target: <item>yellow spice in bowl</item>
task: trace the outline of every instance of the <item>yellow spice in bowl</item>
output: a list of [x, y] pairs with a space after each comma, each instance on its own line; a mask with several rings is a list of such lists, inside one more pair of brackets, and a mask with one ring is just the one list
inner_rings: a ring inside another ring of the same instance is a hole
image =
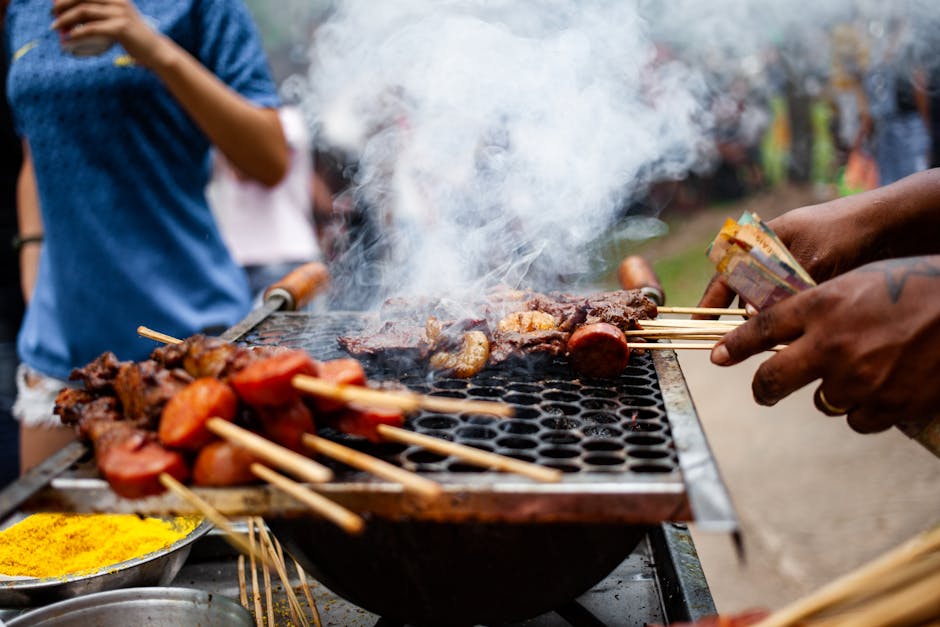
[[0, 532], [0, 575], [26, 577], [44, 578], [86, 574], [166, 548], [191, 533], [203, 519], [199, 517], [179, 517], [174, 519], [142, 518], [132, 514], [77, 514], [39, 513], [30, 516]]

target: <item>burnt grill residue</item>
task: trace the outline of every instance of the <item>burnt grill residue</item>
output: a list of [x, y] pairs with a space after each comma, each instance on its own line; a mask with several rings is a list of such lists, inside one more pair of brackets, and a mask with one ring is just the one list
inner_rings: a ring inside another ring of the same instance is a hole
[[[579, 379], [563, 361], [544, 364], [534, 371], [508, 366], [483, 371], [468, 380], [430, 375], [419, 365], [363, 363], [371, 380], [397, 382], [418, 393], [464, 399], [500, 400], [514, 406], [515, 416], [509, 420], [476, 415], [447, 415], [423, 411], [409, 416], [407, 428], [478, 448], [559, 469], [567, 473], [589, 472], [652, 475], [678, 472], [678, 464], [656, 372], [649, 353], [633, 353], [627, 370], [617, 379]], [[303, 348], [320, 360], [348, 356], [338, 345], [336, 337], [360, 332], [372, 321], [368, 316], [356, 312], [274, 313], [240, 341], [252, 345], [278, 345]], [[339, 433], [324, 432], [331, 438], [380, 456], [407, 469], [423, 472], [481, 472], [480, 468], [418, 448], [393, 445], [373, 445]]]

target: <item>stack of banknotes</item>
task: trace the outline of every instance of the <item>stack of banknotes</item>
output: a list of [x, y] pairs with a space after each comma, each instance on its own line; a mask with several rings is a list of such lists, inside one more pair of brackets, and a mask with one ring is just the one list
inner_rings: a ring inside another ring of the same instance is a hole
[[714, 263], [723, 282], [740, 296], [742, 300], [759, 311], [799, 292], [814, 286], [815, 282], [800, 265], [775, 234], [757, 215], [746, 211], [737, 222], [728, 219], [715, 239], [707, 249], [708, 258]]

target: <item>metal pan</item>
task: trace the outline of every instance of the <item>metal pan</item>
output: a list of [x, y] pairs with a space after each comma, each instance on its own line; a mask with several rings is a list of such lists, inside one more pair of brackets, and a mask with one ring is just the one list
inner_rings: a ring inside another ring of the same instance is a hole
[[72, 576], [45, 578], [19, 578], [0, 582], [0, 607], [33, 607], [94, 593], [122, 588], [146, 586], [165, 586], [171, 582], [185, 562], [190, 552], [192, 543], [206, 533], [212, 526], [210, 522], [204, 521], [188, 535], [164, 549], [120, 563], [106, 566], [95, 572]]
[[64, 601], [39, 609], [28, 612], [8, 622], [8, 627], [87, 627], [91, 625], [103, 627], [125, 627], [131, 625], [154, 627], [175, 627], [187, 625], [198, 625], [202, 627], [251, 627], [253, 621], [250, 614], [236, 602], [226, 597], [200, 590], [184, 588], [143, 587], [102, 592]]

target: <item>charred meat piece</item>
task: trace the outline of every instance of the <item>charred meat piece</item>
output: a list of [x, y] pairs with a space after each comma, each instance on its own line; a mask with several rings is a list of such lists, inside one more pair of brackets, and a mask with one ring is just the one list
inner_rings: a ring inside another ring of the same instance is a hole
[[155, 360], [147, 360], [142, 362], [128, 362], [122, 365], [114, 380], [114, 391], [121, 403], [125, 418], [133, 420], [142, 420], [151, 428], [156, 428], [165, 405], [173, 396], [191, 382], [191, 378], [186, 372], [179, 370], [168, 370]]
[[105, 352], [84, 367], [73, 369], [68, 378], [73, 381], [81, 381], [86, 391], [98, 393], [114, 393], [113, 382], [123, 362], [119, 361], [113, 352]]
[[219, 338], [202, 335], [194, 335], [177, 344], [170, 344], [159, 347], [151, 353], [151, 358], [169, 369], [184, 368], [193, 378], [208, 377], [220, 377], [229, 369], [231, 363], [239, 353], [248, 350]]
[[578, 325], [602, 322], [612, 324], [624, 331], [637, 328], [637, 320], [655, 318], [657, 314], [657, 306], [638, 290], [620, 290], [611, 292], [603, 292], [582, 296], [554, 293], [547, 295], [536, 295], [527, 302], [527, 309], [544, 312], [553, 316], [559, 321], [558, 328], [564, 331], [573, 331]]
[[351, 355], [358, 358], [372, 359], [390, 357], [403, 361], [419, 361], [428, 357], [432, 347], [426, 332], [427, 316], [420, 323], [403, 321], [389, 321], [374, 331], [352, 336], [339, 336], [338, 343]]
[[527, 360], [534, 357], [549, 359], [564, 356], [567, 350], [567, 343], [570, 333], [558, 330], [548, 330], [544, 331], [534, 331], [523, 333], [512, 332], [499, 334], [495, 337], [491, 345], [489, 364], [497, 365], [513, 359]]

